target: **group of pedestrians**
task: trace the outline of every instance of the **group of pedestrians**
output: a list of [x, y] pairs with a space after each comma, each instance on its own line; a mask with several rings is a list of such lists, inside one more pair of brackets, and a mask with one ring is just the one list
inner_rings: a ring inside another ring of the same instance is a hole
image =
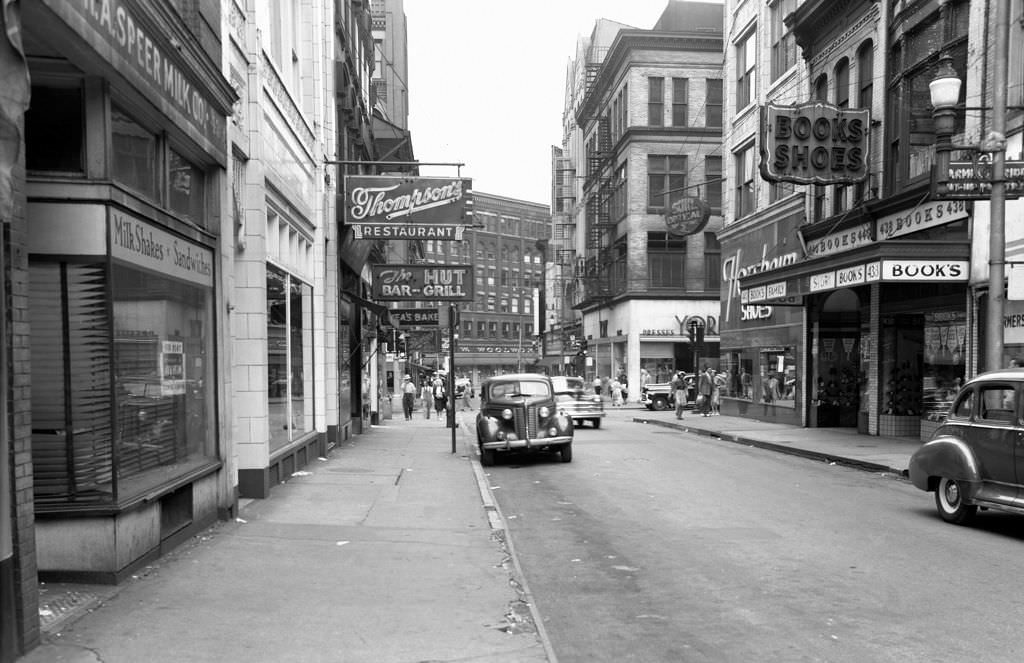
[[624, 406], [627, 390], [624, 378], [614, 380], [609, 377], [602, 378], [599, 376], [595, 376], [592, 385], [595, 394], [601, 397], [604, 392], [610, 397], [612, 407], [619, 407]]
[[[432, 408], [439, 420], [446, 421], [445, 414], [448, 407], [448, 396], [445, 378], [440, 373], [423, 379], [421, 385], [418, 389], [411, 375], [405, 374], [401, 388], [403, 412], [406, 420], [412, 420], [418, 394], [424, 410], [425, 419], [430, 419]], [[464, 411], [471, 408], [470, 399], [472, 395], [471, 385], [465, 382], [461, 382], [456, 385], [455, 394]]]
[[[695, 410], [700, 412], [703, 417], [720, 415], [720, 404], [721, 392], [726, 384], [726, 377], [724, 373], [719, 373], [709, 366], [705, 365], [697, 378]], [[692, 382], [683, 371], [678, 371], [672, 382], [672, 389], [674, 393], [676, 419], [683, 419], [683, 413], [688, 397], [689, 390], [694, 386]]]

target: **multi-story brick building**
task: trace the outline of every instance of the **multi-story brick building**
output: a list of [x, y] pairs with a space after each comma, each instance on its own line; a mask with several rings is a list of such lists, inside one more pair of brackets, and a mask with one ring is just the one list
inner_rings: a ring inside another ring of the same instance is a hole
[[[544, 286], [546, 245], [551, 233], [551, 215], [547, 205], [473, 191], [473, 227], [465, 229], [461, 242], [424, 240], [420, 247], [423, 261], [428, 263], [472, 265], [474, 269], [474, 301], [459, 305], [458, 337], [455, 347], [455, 376], [469, 378], [475, 386], [484, 378], [497, 374], [538, 370], [539, 346], [537, 342], [540, 294]], [[448, 365], [446, 332], [415, 332], [409, 346], [415, 355], [414, 368], [424, 371]]]
[[[582, 313], [580, 336], [588, 343], [587, 377], [626, 376], [629, 383], [638, 385], [642, 368], [655, 380], [667, 380], [674, 370], [693, 369], [699, 361], [717, 366], [720, 270], [719, 247], [715, 232], [721, 224], [722, 4], [671, 1], [652, 30], [625, 28], [599, 22], [576, 67], [584, 79], [570, 77], [567, 107], [580, 132], [568, 126], [564, 149], [575, 165], [575, 260], [577, 284], [571, 291], [574, 307]], [[700, 198], [708, 204], [711, 217], [706, 226], [682, 232], [667, 221], [681, 200]], [[703, 327], [704, 341], [699, 348], [690, 342], [686, 329], [694, 321]]]

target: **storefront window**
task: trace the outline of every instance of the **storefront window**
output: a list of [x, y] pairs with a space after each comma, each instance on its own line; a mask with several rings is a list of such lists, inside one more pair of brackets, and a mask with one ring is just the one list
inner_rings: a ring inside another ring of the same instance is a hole
[[764, 348], [758, 353], [759, 363], [759, 373], [757, 379], [760, 383], [759, 388], [760, 400], [765, 403], [785, 407], [795, 407], [795, 401], [797, 390], [797, 378], [795, 358], [795, 348], [791, 347]]
[[169, 156], [168, 208], [187, 218], [197, 225], [203, 226], [204, 222], [205, 186], [205, 175], [203, 171], [174, 151], [170, 149]]
[[751, 401], [753, 397], [754, 380], [753, 375], [753, 358], [745, 357], [740, 351], [725, 352], [722, 358], [722, 368], [728, 375], [722, 396]]
[[[105, 263], [82, 264], [34, 261], [31, 266], [33, 454], [36, 498], [38, 504], [109, 503], [131, 498], [216, 458], [213, 394], [212, 301], [210, 289], [167, 276], [114, 263], [109, 285]], [[108, 308], [107, 287], [113, 298]]]
[[81, 173], [83, 169], [83, 133], [84, 121], [83, 98], [81, 87], [77, 83], [72, 87], [65, 87], [33, 85], [31, 92], [31, 107], [25, 114], [26, 167], [31, 171], [43, 171]]
[[967, 349], [967, 325], [966, 314], [962, 311], [936, 312], [924, 313], [924, 350], [921, 391], [922, 395], [922, 417], [930, 421], [938, 421], [947, 414], [949, 406], [959, 389], [964, 384]]
[[210, 290], [160, 275], [115, 264], [112, 271], [114, 346], [114, 365], [118, 434], [118, 475], [123, 491], [128, 478], [143, 477], [148, 470], [214, 456], [213, 356], [212, 301]]
[[313, 429], [312, 350], [312, 288], [287, 273], [267, 266], [268, 410], [270, 432], [270, 448], [273, 453]]
[[155, 134], [137, 123], [131, 117], [116, 106], [112, 106], [112, 169], [113, 179], [147, 196], [153, 200], [159, 200], [157, 188], [157, 152], [158, 146]]

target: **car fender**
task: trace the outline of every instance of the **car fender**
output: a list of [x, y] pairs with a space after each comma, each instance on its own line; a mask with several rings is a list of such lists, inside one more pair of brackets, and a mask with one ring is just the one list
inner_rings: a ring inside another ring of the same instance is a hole
[[912, 483], [919, 489], [928, 491], [934, 489], [929, 480], [933, 477], [943, 477], [975, 484], [981, 480], [978, 463], [971, 449], [960, 439], [950, 436], [941, 436], [926, 443], [911, 456], [908, 471]]
[[477, 424], [478, 439], [484, 441], [497, 439], [497, 436], [500, 429], [500, 424], [496, 418], [488, 416], [478, 418]]

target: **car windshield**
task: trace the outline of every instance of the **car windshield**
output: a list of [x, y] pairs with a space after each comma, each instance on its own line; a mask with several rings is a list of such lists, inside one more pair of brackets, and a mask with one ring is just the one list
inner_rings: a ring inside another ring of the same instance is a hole
[[562, 376], [552, 376], [551, 379], [556, 392], [579, 391], [583, 391], [583, 378]]
[[490, 385], [489, 392], [491, 398], [504, 398], [519, 396], [551, 396], [550, 386], [547, 382], [536, 380], [533, 381], [525, 380], [519, 381], [498, 382]]

